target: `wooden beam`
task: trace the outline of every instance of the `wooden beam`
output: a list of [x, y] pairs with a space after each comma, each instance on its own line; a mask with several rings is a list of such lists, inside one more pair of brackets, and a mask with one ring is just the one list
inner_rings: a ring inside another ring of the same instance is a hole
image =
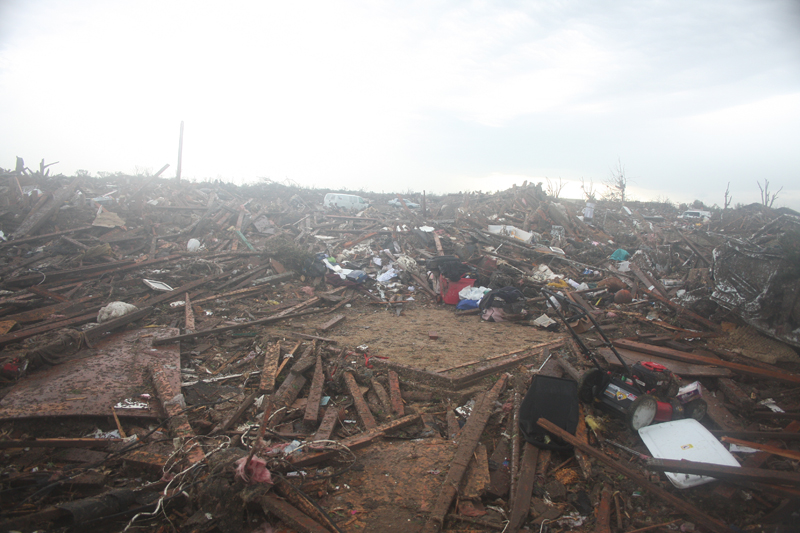
[[353, 397], [356, 410], [366, 430], [372, 430], [377, 428], [377, 424], [364, 398], [352, 373], [350, 372], [345, 372], [344, 375], [345, 382], [351, 396]]
[[388, 373], [390, 393], [390, 398], [393, 412], [398, 416], [402, 417], [404, 414], [404, 407], [401, 392], [399, 385], [399, 378], [397, 373], [391, 370]]
[[458, 488], [493, 409], [493, 405], [508, 382], [509, 377], [508, 373], [500, 378], [492, 388], [483, 397], [482, 401], [474, 408], [463, 429], [457, 449], [445, 480], [437, 498], [433, 505], [427, 521], [422, 529], [422, 533], [437, 533], [441, 530], [445, 517], [456, 494]]
[[523, 524], [529, 513], [538, 460], [539, 449], [526, 441], [523, 453], [518, 482], [513, 501], [511, 503], [511, 510], [508, 525], [506, 531], [509, 533], [517, 533]]
[[691, 363], [697, 363], [728, 368], [736, 372], [764, 379], [770, 379], [792, 384], [800, 384], [800, 375], [794, 374], [781, 370], [770, 370], [726, 361], [680, 351], [668, 348], [655, 346], [624, 339], [618, 339], [613, 341], [614, 346], [675, 360]]

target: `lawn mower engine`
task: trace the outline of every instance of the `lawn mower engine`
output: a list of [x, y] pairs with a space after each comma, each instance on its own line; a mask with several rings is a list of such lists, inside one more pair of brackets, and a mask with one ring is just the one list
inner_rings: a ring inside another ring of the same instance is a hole
[[680, 395], [678, 378], [664, 366], [653, 362], [638, 362], [630, 368], [631, 376], [610, 372], [605, 372], [597, 368], [591, 369], [584, 373], [579, 384], [579, 398], [588, 404], [596, 399], [604, 406], [624, 417], [629, 428], [634, 432], [654, 422], [662, 422], [690, 417], [699, 420], [704, 417], [707, 409], [705, 401], [699, 399], [699, 391], [694, 387]]
[[[543, 287], [541, 292], [564, 324], [584, 355], [591, 360], [595, 367], [586, 371], [581, 377], [578, 388], [579, 399], [585, 403], [599, 402], [610, 410], [623, 416], [629, 428], [635, 432], [655, 421], [662, 422], [690, 417], [699, 421], [706, 415], [707, 405], [700, 397], [700, 390], [698, 382], [679, 389], [678, 378], [663, 365], [653, 362], [638, 362], [630, 367], [603, 330], [592, 313], [588, 311], [575, 299]], [[572, 326], [585, 320], [590, 322], [602, 339], [603, 343], [616, 357], [623, 371], [606, 371]], [[568, 319], [561, 309], [578, 312]]]

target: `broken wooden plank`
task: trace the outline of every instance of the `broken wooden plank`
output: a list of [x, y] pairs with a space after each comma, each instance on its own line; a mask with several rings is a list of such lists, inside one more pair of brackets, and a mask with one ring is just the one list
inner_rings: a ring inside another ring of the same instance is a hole
[[302, 374], [315, 365], [316, 360], [315, 353], [315, 346], [312, 344], [307, 347], [296, 362], [290, 367], [290, 372], [294, 374]]
[[474, 408], [463, 429], [459, 444], [438, 498], [433, 505], [427, 521], [422, 529], [422, 533], [437, 533], [441, 530], [445, 517], [456, 494], [459, 485], [486, 425], [487, 421], [493, 410], [493, 405], [508, 382], [509, 377], [507, 373], [499, 379], [489, 392], [485, 394], [482, 402]]
[[792, 384], [800, 384], [800, 375], [778, 370], [769, 370], [707, 357], [662, 347], [654, 346], [625, 339], [617, 339], [613, 341], [614, 346], [685, 362], [705, 364], [727, 368], [740, 373], [764, 379], [771, 379]]
[[302, 533], [330, 533], [327, 529], [289, 503], [271, 494], [267, 494], [256, 499], [261, 505], [265, 512], [275, 515], [291, 527]]
[[467, 470], [466, 474], [462, 483], [463, 488], [459, 493], [460, 499], [472, 499], [477, 500], [482, 497], [487, 490], [490, 484], [490, 477], [488, 457], [486, 446], [482, 443], [478, 443]]
[[649, 481], [633, 469], [614, 460], [604, 453], [589, 445], [585, 444], [571, 434], [545, 419], [539, 418], [537, 424], [577, 448], [627, 477], [641, 488], [672, 505], [677, 509], [689, 516], [696, 522], [717, 533], [730, 533], [730, 529], [722, 522], [706, 514], [699, 509]]
[[657, 292], [644, 288], [642, 290], [673, 310], [680, 317], [686, 317], [695, 322], [703, 325], [714, 331], [721, 331], [721, 326], [713, 321], [709, 320], [662, 296]]
[[760, 468], [738, 467], [683, 460], [653, 459], [646, 461], [646, 466], [650, 471], [682, 473], [706, 476], [732, 481], [740, 480], [761, 482], [782, 485], [800, 486], [800, 474], [793, 472], [771, 470]]
[[[651, 354], [644, 355], [640, 352], [629, 350], [622, 348], [617, 348], [617, 351], [629, 367], [632, 367], [635, 363], [643, 360], [655, 362], [665, 366], [672, 372], [682, 377], [728, 377], [732, 375], [731, 369], [702, 365], [697, 365], [668, 359]], [[611, 366], [621, 368], [621, 364], [610, 348], [599, 348], [597, 351]]]
[[500, 438], [496, 444], [490, 460], [497, 467], [490, 471], [490, 484], [488, 489], [488, 493], [498, 498], [505, 498], [509, 491], [510, 485], [510, 451], [508, 439], [504, 438]]
[[366, 430], [371, 430], [376, 428], [377, 424], [367, 404], [362, 395], [354, 376], [351, 372], [345, 372], [344, 375], [345, 382], [351, 396], [353, 397], [356, 410]]
[[187, 291], [185, 298], [185, 308], [184, 325], [186, 332], [193, 332], [195, 329], [195, 322], [194, 311], [192, 307], [192, 304], [189, 293]]
[[452, 378], [446, 377], [434, 372], [431, 372], [377, 358], [373, 358], [370, 362], [376, 369], [382, 368], [396, 372], [400, 376], [412, 381], [416, 379], [423, 383], [452, 390], [454, 390], [454, 384]]
[[382, 384], [378, 380], [373, 377], [370, 381], [373, 390], [377, 396], [381, 403], [384, 412], [388, 415], [392, 412], [392, 404], [390, 400], [389, 396]]
[[241, 402], [239, 406], [224, 422], [213, 428], [210, 434], [215, 435], [213, 434], [223, 433], [229, 430], [232, 425], [235, 424], [248, 408], [253, 405], [253, 404], [258, 397], [262, 395], [262, 391], [256, 390], [250, 394]]
[[332, 434], [336, 424], [340, 419], [338, 407], [332, 406], [328, 406], [318, 429], [313, 438], [314, 441], [329, 440]]
[[456, 390], [477, 381], [485, 376], [498, 373], [518, 366], [544, 353], [546, 358], [546, 351], [550, 348], [559, 348], [563, 343], [563, 339], [554, 343], [550, 343], [541, 350], [543, 351], [520, 356], [513, 355], [508, 359], [497, 360], [468, 374], [452, 377], [453, 386]]
[[[419, 421], [420, 414], [412, 414], [386, 423], [372, 430], [339, 441], [339, 443], [351, 450], [357, 450], [367, 446], [376, 440], [382, 437], [386, 432], [401, 428]], [[312, 447], [308, 452], [295, 457], [291, 455], [288, 460], [294, 467], [303, 467], [329, 460], [340, 455], [340, 451], [336, 450], [337, 449], [314, 452]]]
[[[184, 443], [195, 439], [196, 435], [189, 422], [188, 417], [184, 411], [184, 406], [176, 400], [176, 394], [172, 387], [162, 364], [150, 363], [149, 368], [153, 383], [164, 410], [168, 416], [168, 426], [173, 437], [180, 438]], [[192, 464], [203, 461], [205, 457], [203, 450], [198, 446], [192, 446], [187, 452], [187, 459]]]
[[162, 338], [155, 340], [153, 344], [155, 345], [172, 342], [188, 340], [230, 331], [233, 331], [276, 322], [282, 320], [326, 311], [323, 309], [312, 309], [290, 314], [279, 314], [260, 319], [254, 321], [246, 322], [234, 325], [198, 331], [193, 333]]
[[595, 533], [611, 533], [610, 521], [611, 515], [611, 510], [612, 492], [609, 486], [604, 483], [601, 495], [600, 503], [596, 511], [597, 514], [595, 530], [594, 528]]
[[260, 385], [259, 389], [265, 393], [270, 394], [274, 391], [281, 348], [280, 343], [275, 343], [267, 346], [265, 353], [264, 365], [262, 369]]
[[509, 522], [506, 529], [507, 533], [517, 533], [523, 524], [529, 513], [538, 460], [539, 449], [526, 441], [522, 457], [518, 483], [511, 507]]
[[77, 177], [68, 184], [62, 187], [54, 193], [50, 197], [46, 199], [41, 207], [36, 211], [32, 210], [12, 234], [12, 238], [17, 239], [24, 237], [38, 229], [52, 216], [60, 209], [63, 204], [69, 200], [81, 179]]
[[70, 300], [66, 297], [43, 288], [34, 285], [26, 288], [26, 290], [30, 292], [39, 296], [59, 302], [63, 303]]
[[774, 446], [748, 441], [726, 436], [724, 436], [720, 439], [724, 442], [747, 447], [761, 451], [766, 452], [770, 454], [788, 458], [796, 461], [800, 461], [800, 452], [785, 449]]
[[730, 412], [723, 403], [722, 398], [711, 394], [705, 394], [703, 398], [707, 405], [707, 411], [706, 416], [714, 422], [720, 429], [729, 430], [744, 429], [741, 420]]
[[404, 414], [404, 407], [399, 384], [399, 378], [397, 372], [389, 370], [388, 374], [390, 393], [390, 398], [393, 412], [398, 416], [402, 417]]
[[316, 329], [322, 332], [326, 332], [342, 322], [347, 318], [344, 314], [337, 314]]
[[317, 355], [315, 368], [308, 397], [308, 401], [303, 418], [304, 422], [311, 424], [316, 424], [319, 417], [320, 402], [322, 397], [324, 381], [324, 374], [321, 355]]
[[[581, 450], [575, 450], [575, 456], [579, 464], [585, 480], [589, 480], [592, 475], [592, 467], [589, 459]], [[579, 421], [576, 429], [575, 436], [588, 446], [588, 437], [584, 415], [584, 409], [583, 404], [579, 404]]]
[[32, 448], [36, 447], [53, 448], [106, 448], [112, 445], [123, 441], [123, 439], [117, 439], [111, 438], [107, 439], [85, 438], [54, 438], [50, 439], [20, 439], [0, 440], [0, 449], [19, 448]]

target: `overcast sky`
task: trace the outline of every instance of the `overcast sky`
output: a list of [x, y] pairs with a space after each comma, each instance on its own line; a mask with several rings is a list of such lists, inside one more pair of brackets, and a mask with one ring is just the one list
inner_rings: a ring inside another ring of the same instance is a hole
[[17, 154], [33, 169], [41, 158], [61, 162], [52, 169], [70, 175], [79, 170], [132, 172], [172, 164], [165, 177], [175, 174], [180, 120], [185, 121], [183, 177], [220, 178], [240, 183], [262, 177], [320, 187], [358, 189], [378, 192], [496, 190], [527, 180], [568, 180], [568, 196], [578, 197], [577, 179], [593, 180], [598, 189], [619, 161], [624, 166], [637, 199], [700, 200], [721, 205], [728, 181], [735, 204], [759, 201], [758, 180], [768, 179], [772, 190], [784, 187], [774, 205], [800, 210], [800, 2], [796, 0], [588, 1], [517, 2], [409, 1], [206, 2], [186, 1], [0, 0], [0, 168], [13, 168]]

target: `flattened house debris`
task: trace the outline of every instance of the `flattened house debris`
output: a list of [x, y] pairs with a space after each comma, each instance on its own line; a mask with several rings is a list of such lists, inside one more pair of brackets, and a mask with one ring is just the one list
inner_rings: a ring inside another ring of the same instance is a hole
[[[266, 182], [247, 186], [124, 176], [105, 178], [50, 176], [43, 161], [39, 172], [2, 171], [0, 286], [0, 530], [249, 532], [624, 531], [797, 531], [800, 490], [800, 219], [797, 213], [753, 206], [714, 212], [708, 219], [686, 219], [670, 204], [581, 202], [548, 197], [539, 185], [527, 184], [494, 194], [360, 194], [370, 206], [358, 212], [322, 206], [326, 192]], [[698, 460], [699, 447], [718, 455]], [[572, 425], [556, 410], [575, 416]]]

